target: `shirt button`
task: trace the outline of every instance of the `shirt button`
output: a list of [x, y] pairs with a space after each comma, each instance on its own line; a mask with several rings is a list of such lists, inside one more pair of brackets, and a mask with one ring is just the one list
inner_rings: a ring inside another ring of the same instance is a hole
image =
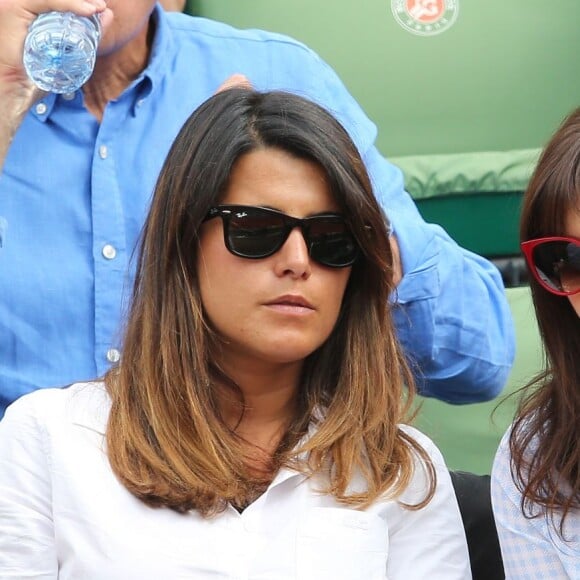
[[102, 252], [103, 256], [108, 260], [113, 260], [116, 256], [116, 250], [113, 245], [108, 244], [103, 247]]
[[140, 107], [144, 104], [145, 100], [146, 99], [142, 98], [138, 100], [136, 104], [138, 106], [136, 107]]
[[99, 148], [99, 155], [101, 159], [106, 159], [108, 156], [108, 149], [106, 145], [101, 145]]
[[66, 93], [62, 94], [62, 98], [67, 101], [71, 101], [74, 100], [75, 96], [75, 92], [70, 92], [72, 93]]
[[44, 115], [47, 111], [47, 107], [45, 103], [40, 102], [40, 103], [37, 104], [35, 108], [37, 114], [42, 115]]
[[120, 359], [120, 353], [118, 349], [109, 349], [106, 354], [106, 356], [107, 360], [111, 363], [115, 363], [119, 361]]

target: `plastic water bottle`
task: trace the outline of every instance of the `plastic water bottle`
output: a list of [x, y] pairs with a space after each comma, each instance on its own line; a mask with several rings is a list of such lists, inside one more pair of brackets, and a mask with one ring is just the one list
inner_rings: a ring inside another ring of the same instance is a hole
[[82, 17], [70, 12], [57, 12], [53, 11], [39, 15], [31, 24], [25, 41], [23, 63], [29, 78], [42, 90], [55, 93], [72, 93], [79, 89], [90, 77], [94, 68], [98, 44], [101, 34], [100, 16]]

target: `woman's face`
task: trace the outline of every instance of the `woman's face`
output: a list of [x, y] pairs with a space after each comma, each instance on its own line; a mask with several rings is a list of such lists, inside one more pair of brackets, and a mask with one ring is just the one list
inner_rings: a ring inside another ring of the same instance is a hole
[[[230, 369], [239, 364], [278, 364], [298, 363], [323, 344], [330, 334], [337, 320], [351, 268], [331, 268], [321, 265], [310, 258], [300, 228], [293, 229], [283, 246], [271, 256], [259, 259], [240, 258], [230, 253], [224, 244], [222, 218], [207, 220], [201, 229], [198, 271], [202, 302], [208, 319], [223, 340], [223, 363]], [[235, 164], [222, 204], [265, 206], [299, 218], [330, 212], [339, 212], [321, 169], [314, 163], [293, 157], [279, 149], [267, 148], [253, 151], [242, 156]]]
[[[568, 213], [565, 226], [566, 230], [566, 235], [580, 239], [580, 208], [575, 211], [571, 211]], [[580, 317], [580, 293], [569, 296], [568, 297], [578, 317]]]

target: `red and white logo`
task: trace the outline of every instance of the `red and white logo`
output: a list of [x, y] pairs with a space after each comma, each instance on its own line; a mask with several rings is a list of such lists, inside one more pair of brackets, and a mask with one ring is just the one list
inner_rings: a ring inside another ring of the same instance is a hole
[[435, 35], [443, 32], [450, 28], [457, 19], [459, 8], [459, 0], [391, 0], [391, 7], [393, 15], [398, 23], [406, 30], [412, 33], [424, 36]]

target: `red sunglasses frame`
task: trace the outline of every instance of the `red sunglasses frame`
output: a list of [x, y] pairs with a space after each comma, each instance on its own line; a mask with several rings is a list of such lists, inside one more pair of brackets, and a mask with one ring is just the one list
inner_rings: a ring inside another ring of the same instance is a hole
[[546, 237], [538, 238], [522, 242], [520, 245], [526, 261], [529, 270], [537, 282], [546, 290], [554, 295], [563, 296], [571, 296], [580, 293], [580, 287], [570, 292], [557, 290], [547, 284], [540, 276], [533, 257], [533, 252], [536, 247], [544, 243], [560, 241], [570, 242], [576, 245], [580, 245], [580, 239], [578, 238], [566, 236], [550, 236]]

